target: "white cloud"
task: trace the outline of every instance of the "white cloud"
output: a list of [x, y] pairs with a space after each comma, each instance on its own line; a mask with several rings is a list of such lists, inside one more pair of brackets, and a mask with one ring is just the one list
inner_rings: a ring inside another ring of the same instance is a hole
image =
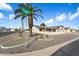
[[14, 14], [10, 14], [9, 17], [9, 19], [14, 19]]
[[64, 14], [61, 14], [55, 17], [56, 21], [64, 21], [65, 20], [67, 15], [63, 13]]
[[0, 3], [0, 9], [4, 10], [8, 10], [12, 11], [12, 7], [8, 4], [2, 3]]
[[54, 19], [52, 18], [48, 20], [44, 23], [48, 25], [49, 25], [53, 23], [54, 21]]
[[79, 7], [78, 7], [76, 12], [73, 14], [69, 13], [69, 20], [73, 20], [77, 17], [79, 16]]
[[79, 7], [78, 6], [77, 11], [79, 11]]
[[4, 17], [4, 16], [1, 12], [0, 14], [0, 19], [3, 19]]

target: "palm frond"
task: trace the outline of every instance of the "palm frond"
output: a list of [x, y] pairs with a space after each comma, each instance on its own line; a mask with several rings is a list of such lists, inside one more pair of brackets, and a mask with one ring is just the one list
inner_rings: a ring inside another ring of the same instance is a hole
[[35, 16], [32, 17], [35, 19], [39, 24], [39, 22]]
[[15, 14], [21, 13], [23, 11], [19, 8], [15, 10], [14, 13]]
[[36, 12], [40, 12], [42, 15], [42, 10], [41, 9], [37, 9], [33, 11]]
[[34, 10], [38, 8], [37, 6], [33, 6], [33, 8]]
[[23, 19], [27, 16], [22, 16], [22, 20]]
[[22, 4], [19, 5], [19, 7], [26, 7], [27, 5], [22, 3]]
[[34, 15], [33, 18], [37, 21], [38, 21], [36, 17]]
[[24, 8], [28, 10], [31, 5], [30, 3], [23, 3], [25, 4], [21, 4], [18, 6]]
[[13, 18], [16, 19], [18, 18], [21, 17], [21, 15], [17, 15]]
[[41, 15], [39, 14], [34, 14], [35, 16], [39, 16], [43, 19], [45, 18]]

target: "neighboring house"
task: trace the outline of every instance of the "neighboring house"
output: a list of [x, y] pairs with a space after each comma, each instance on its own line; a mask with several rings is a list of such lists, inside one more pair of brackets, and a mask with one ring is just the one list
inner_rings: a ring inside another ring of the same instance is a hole
[[0, 27], [0, 32], [10, 32], [11, 29], [10, 28]]
[[[45, 26], [40, 26], [34, 25], [32, 29], [34, 33], [35, 32], [71, 32], [71, 28], [69, 27], [67, 27], [67, 28], [62, 25], [58, 26], [53, 26], [49, 27]], [[76, 32], [76, 28], [75, 30], [72, 30], [72, 32]]]
[[16, 30], [13, 28], [11, 28], [11, 31], [14, 32]]
[[71, 32], [77, 32], [77, 30], [75, 29], [71, 29]]
[[35, 32], [39, 32], [40, 28], [39, 30], [39, 26], [34, 25], [32, 29], [34, 33]]
[[68, 28], [65, 28], [65, 32], [67, 33], [71, 32], [71, 28], [70, 27], [66, 27]]

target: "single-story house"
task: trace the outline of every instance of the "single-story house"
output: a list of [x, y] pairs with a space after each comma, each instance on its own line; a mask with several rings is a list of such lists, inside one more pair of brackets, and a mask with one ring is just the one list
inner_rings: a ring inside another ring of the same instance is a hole
[[[73, 30], [69, 27], [67, 27], [67, 28], [62, 25], [58, 26], [49, 26], [51, 27], [44, 26], [40, 26], [34, 25], [32, 29], [33, 32], [72, 32], [76, 32], [76, 29]], [[71, 30], [72, 30], [73, 31], [71, 31]]]
[[75, 29], [71, 29], [71, 32], [77, 32], [77, 30]]
[[0, 32], [10, 32], [11, 29], [10, 28], [0, 27]]

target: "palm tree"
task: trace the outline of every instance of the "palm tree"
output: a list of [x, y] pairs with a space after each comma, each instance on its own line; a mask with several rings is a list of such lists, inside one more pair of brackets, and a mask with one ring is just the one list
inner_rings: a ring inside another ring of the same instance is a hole
[[21, 18], [21, 32], [25, 31], [24, 30], [24, 24], [23, 19], [25, 18], [25, 14], [20, 10], [22, 8], [19, 8], [15, 10], [14, 13], [16, 16], [15, 15], [14, 19]]
[[25, 4], [21, 4], [19, 5], [19, 9], [14, 13], [17, 13], [22, 12], [23, 16], [23, 18], [28, 17], [28, 24], [30, 35], [28, 36], [32, 36], [32, 31], [33, 23], [33, 19], [37, 20], [37, 18], [35, 17], [39, 16], [43, 18], [41, 15], [42, 14], [42, 10], [37, 8], [38, 7], [33, 7], [32, 4], [27, 3]]

